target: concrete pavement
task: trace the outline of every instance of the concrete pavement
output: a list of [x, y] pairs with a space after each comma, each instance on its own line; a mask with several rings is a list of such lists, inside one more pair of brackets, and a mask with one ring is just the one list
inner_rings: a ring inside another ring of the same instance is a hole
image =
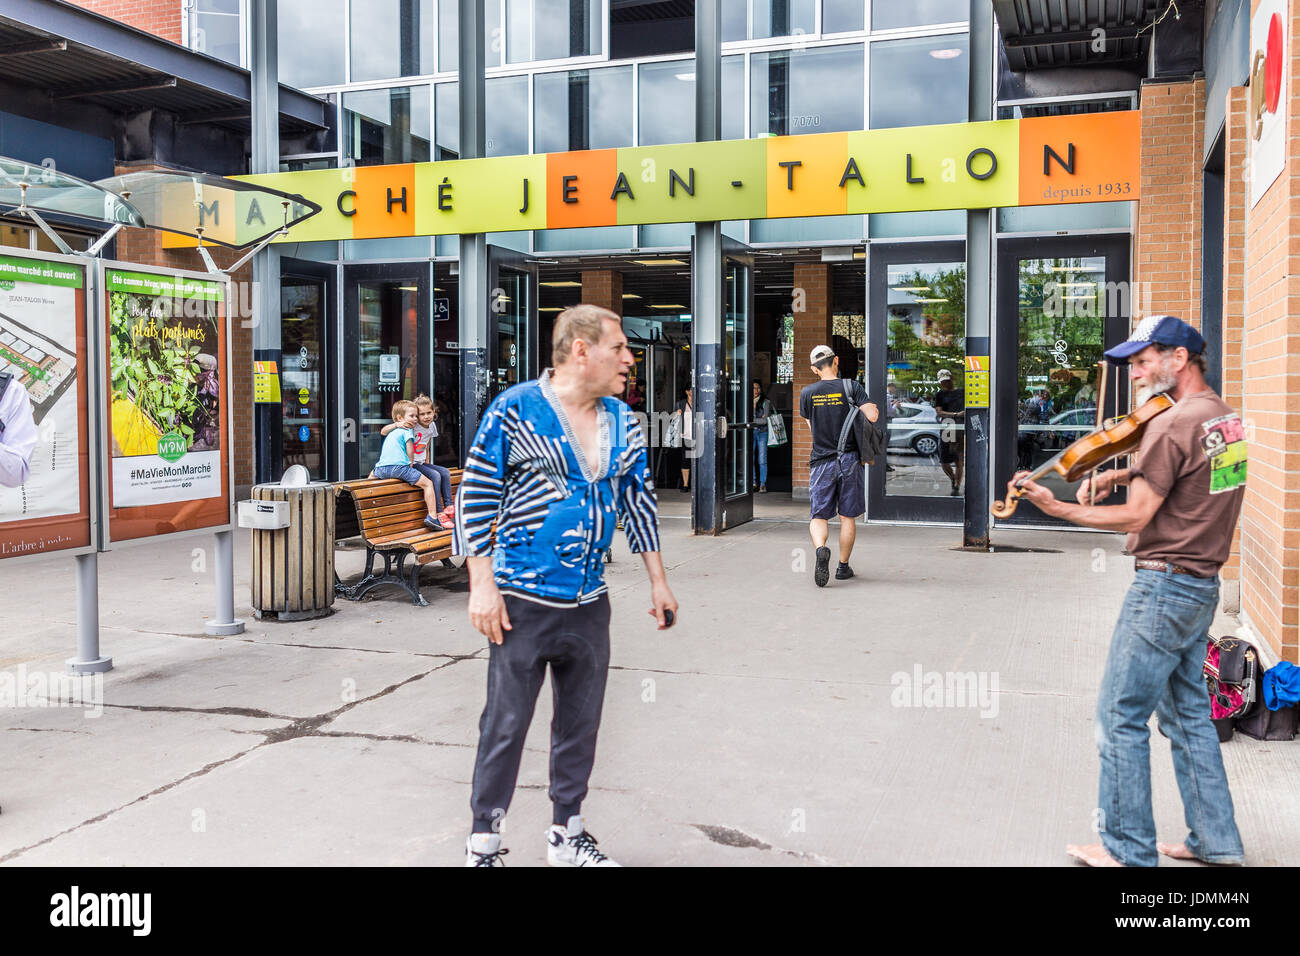
[[[682, 611], [673, 631], [654, 631], [643, 570], [619, 535], [610, 581], [615, 643], [598, 756], [585, 813], [603, 848], [629, 865], [1067, 865], [1064, 843], [1090, 841], [1097, 768], [1091, 716], [1109, 635], [1133, 570], [1116, 535], [1002, 531], [995, 541], [1055, 552], [972, 554], [956, 551], [952, 528], [860, 527], [854, 580], [813, 587], [810, 544], [798, 510], [769, 496], [758, 512], [773, 515], [714, 538], [693, 537], [677, 503], [664, 508], [663, 552]], [[248, 532], [237, 533], [236, 603], [248, 623], [245, 635], [213, 639], [202, 632], [213, 606], [210, 538], [200, 537], [100, 555], [102, 644], [117, 666], [105, 677], [102, 717], [75, 708], [0, 707], [6, 772], [0, 779], [0, 861], [7, 865], [460, 864], [469, 820], [468, 797], [486, 670], [484, 641], [468, 624], [464, 572], [437, 568], [425, 572], [427, 608], [414, 608], [398, 589], [382, 589], [366, 602], [339, 601], [329, 619], [292, 624], [256, 621], [248, 608]], [[1300, 743], [1265, 743], [1238, 736], [1223, 748], [1249, 864], [1300, 864]], [[0, 674], [60, 672], [75, 643], [73, 561], [59, 558], [0, 570], [8, 603], [0, 636]], [[503, 830], [510, 865], [544, 864], [549, 696], [543, 692], [529, 737], [517, 794]], [[1167, 740], [1151, 735], [1156, 820], [1163, 840], [1184, 836]], [[340, 574], [360, 572], [361, 552], [339, 553]]]

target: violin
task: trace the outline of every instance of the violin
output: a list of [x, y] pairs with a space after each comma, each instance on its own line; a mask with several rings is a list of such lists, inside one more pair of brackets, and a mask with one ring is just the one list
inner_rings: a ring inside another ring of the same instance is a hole
[[1021, 479], [1004, 501], [996, 501], [991, 508], [992, 515], [1000, 519], [1009, 517], [1014, 513], [1025, 482], [1034, 481], [1053, 470], [1070, 482], [1075, 482], [1114, 458], [1137, 451], [1146, 427], [1153, 418], [1174, 406], [1174, 401], [1165, 394], [1157, 394], [1128, 415], [1105, 422], [1099, 429], [1078, 439], [1030, 474]]

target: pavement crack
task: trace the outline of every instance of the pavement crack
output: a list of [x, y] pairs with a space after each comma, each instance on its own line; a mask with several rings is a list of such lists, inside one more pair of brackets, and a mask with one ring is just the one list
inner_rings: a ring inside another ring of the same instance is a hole
[[434, 747], [475, 748], [476, 744], [459, 743], [431, 740], [415, 735], [400, 734], [388, 735], [361, 732], [341, 731], [322, 731], [310, 735], [317, 737], [340, 738], [355, 738], [386, 742], [396, 742], [411, 743]]
[[201, 714], [237, 716], [291, 722], [302, 719], [294, 716], [277, 714], [253, 708], [235, 707], [224, 707], [206, 708], [158, 705], [136, 705], [103, 703], [104, 707], [130, 710], [142, 712], [191, 713]]
[[11, 851], [0, 857], [0, 865], [8, 862], [23, 854], [83, 828], [102, 822], [118, 812], [145, 802], [186, 782], [205, 775], [215, 769], [239, 759], [258, 747], [254, 747], [239, 752], [231, 756], [212, 762], [173, 781], [160, 786], [126, 803], [60, 831], [34, 843]]
[[827, 865], [826, 861], [818, 855], [776, 847], [744, 831], [732, 827], [704, 824], [690, 824], [713, 842], [727, 847], [754, 849], [762, 851], [774, 850], [778, 853], [815, 862], [821, 865]]

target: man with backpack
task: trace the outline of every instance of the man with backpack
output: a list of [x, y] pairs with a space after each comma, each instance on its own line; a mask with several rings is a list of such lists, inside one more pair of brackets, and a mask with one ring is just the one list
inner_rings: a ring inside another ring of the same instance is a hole
[[838, 513], [840, 520], [839, 546], [840, 562], [835, 575], [838, 580], [850, 579], [854, 573], [848, 564], [856, 538], [855, 519], [865, 514], [865, 473], [861, 463], [872, 451], [859, 446], [855, 417], [860, 412], [872, 424], [880, 418], [877, 406], [869, 401], [865, 388], [858, 381], [839, 378], [839, 358], [829, 346], [820, 345], [811, 352], [810, 362], [820, 381], [801, 389], [800, 414], [808, 423], [813, 440], [809, 463], [810, 531], [816, 551], [814, 578], [817, 587], [824, 587], [829, 581], [829, 518]]

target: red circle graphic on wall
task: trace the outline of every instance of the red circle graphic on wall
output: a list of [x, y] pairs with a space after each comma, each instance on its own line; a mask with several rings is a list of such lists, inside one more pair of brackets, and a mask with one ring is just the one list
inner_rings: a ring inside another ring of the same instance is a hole
[[1267, 41], [1265, 63], [1265, 104], [1268, 112], [1275, 113], [1279, 103], [1283, 66], [1283, 42], [1281, 17], [1275, 13], [1270, 19]]

